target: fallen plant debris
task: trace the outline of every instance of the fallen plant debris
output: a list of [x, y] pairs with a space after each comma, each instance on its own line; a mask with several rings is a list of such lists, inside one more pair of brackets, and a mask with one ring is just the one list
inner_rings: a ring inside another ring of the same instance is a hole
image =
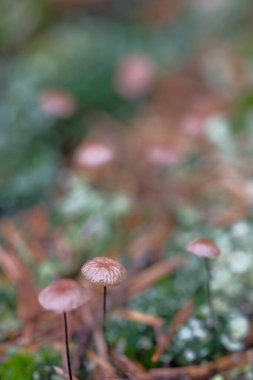
[[[0, 380], [103, 380], [108, 379], [135, 380], [248, 380], [253, 378], [253, 348], [252, 203], [252, 119], [253, 97], [252, 5], [250, 1], [163, 0], [105, 1], [56, 0], [52, 2], [25, 0], [14, 0], [0, 5], [0, 62], [2, 75], [0, 90], [0, 186]], [[48, 290], [58, 288], [58, 298], [47, 300]], [[63, 313], [63, 326], [50, 310]], [[205, 259], [204, 267], [195, 255]], [[71, 319], [65, 316], [71, 309]], [[211, 266], [208, 260], [215, 257]]]

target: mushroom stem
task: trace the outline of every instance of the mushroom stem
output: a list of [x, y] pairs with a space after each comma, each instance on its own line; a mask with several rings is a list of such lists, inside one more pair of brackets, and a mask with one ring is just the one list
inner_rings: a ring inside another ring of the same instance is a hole
[[209, 308], [211, 319], [211, 324], [212, 328], [216, 329], [216, 317], [213, 305], [212, 296], [210, 287], [211, 277], [211, 272], [210, 263], [208, 258], [204, 258], [205, 267], [206, 271], [206, 289], [207, 303]]
[[103, 318], [102, 325], [103, 333], [106, 340], [105, 333], [106, 335], [106, 304], [107, 290], [106, 286], [104, 286], [103, 299]]
[[63, 314], [64, 318], [64, 322], [65, 340], [66, 352], [68, 368], [69, 375], [69, 379], [72, 380], [73, 380], [71, 367], [70, 356], [68, 340], [68, 333], [67, 320], [67, 316], [65, 311]]

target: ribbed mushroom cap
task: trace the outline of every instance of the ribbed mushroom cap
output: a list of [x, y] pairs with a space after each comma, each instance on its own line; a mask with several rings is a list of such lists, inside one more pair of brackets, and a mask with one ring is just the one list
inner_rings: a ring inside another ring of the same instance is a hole
[[73, 280], [69, 279], [61, 279], [57, 280], [40, 292], [38, 299], [41, 306], [45, 309], [53, 311], [58, 313], [67, 312], [76, 309], [88, 300], [88, 294], [85, 294], [79, 284]]
[[82, 266], [81, 271], [83, 275], [88, 281], [104, 286], [114, 286], [119, 284], [126, 279], [127, 273], [123, 266], [118, 262], [110, 258], [106, 257], [97, 257], [88, 261]]
[[191, 242], [186, 246], [186, 250], [191, 253], [192, 253], [197, 256], [212, 259], [217, 258], [220, 254], [220, 250], [216, 244], [214, 244], [211, 240], [204, 238], [200, 238], [202, 239], [198, 239]]

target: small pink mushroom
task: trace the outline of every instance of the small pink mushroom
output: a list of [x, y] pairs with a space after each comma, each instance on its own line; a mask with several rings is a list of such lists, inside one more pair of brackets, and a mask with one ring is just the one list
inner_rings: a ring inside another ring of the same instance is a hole
[[197, 256], [210, 259], [214, 259], [218, 257], [220, 254], [220, 250], [217, 245], [210, 240], [205, 238], [200, 238], [202, 239], [198, 239], [191, 242], [186, 246], [186, 250], [191, 253], [192, 253]]
[[126, 57], [120, 62], [116, 71], [114, 83], [116, 91], [122, 96], [128, 99], [132, 99], [137, 98], [144, 95], [149, 92], [151, 88], [154, 81], [155, 74], [155, 70], [153, 62], [146, 56], [142, 54], [134, 54]]
[[97, 257], [88, 261], [82, 266], [81, 271], [84, 277], [90, 282], [104, 286], [114, 286], [119, 284], [126, 279], [127, 273], [123, 266], [118, 262], [110, 258], [106, 257]]
[[177, 149], [173, 147], [167, 145], [157, 144], [158, 145], [151, 146], [147, 153], [147, 157], [148, 161], [152, 163], [153, 165], [162, 166], [171, 166], [177, 164], [180, 159], [182, 155], [180, 151]]
[[50, 285], [41, 291], [38, 298], [39, 302], [44, 309], [56, 312], [57, 313], [63, 313], [64, 320], [65, 342], [66, 352], [68, 367], [69, 376], [70, 380], [73, 380], [70, 357], [68, 340], [68, 336], [67, 317], [66, 313], [77, 308], [83, 304], [87, 301], [89, 297], [87, 293], [85, 294], [79, 284], [73, 280], [69, 279], [59, 279], [54, 282]]
[[46, 115], [61, 119], [69, 118], [75, 113], [77, 106], [75, 98], [67, 92], [62, 90], [47, 90], [40, 95], [39, 104], [42, 111]]
[[74, 156], [74, 160], [77, 165], [81, 167], [94, 168], [102, 167], [112, 161], [114, 157], [114, 153], [112, 149], [104, 143], [98, 142], [92, 142], [88, 143], [85, 143], [79, 146], [76, 151]]
[[196, 256], [200, 257], [204, 259], [206, 274], [206, 290], [207, 302], [209, 307], [211, 318], [211, 327], [214, 328], [214, 338], [216, 335], [216, 318], [214, 309], [213, 304], [212, 295], [210, 286], [211, 276], [210, 259], [216, 259], [220, 254], [220, 250], [217, 245], [210, 240], [206, 238], [201, 238], [193, 241], [186, 246], [186, 250]]
[[118, 285], [126, 279], [127, 273], [124, 267], [118, 262], [110, 258], [106, 257], [97, 257], [88, 261], [82, 266], [81, 271], [82, 275], [89, 281], [96, 284], [103, 286], [104, 290], [103, 299], [103, 323], [102, 327], [105, 335], [106, 323], [106, 292], [107, 286], [114, 286]]

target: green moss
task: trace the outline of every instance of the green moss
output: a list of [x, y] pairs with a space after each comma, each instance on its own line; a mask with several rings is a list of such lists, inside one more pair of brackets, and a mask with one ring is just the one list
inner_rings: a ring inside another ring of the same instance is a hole
[[53, 366], [55, 365], [59, 365], [60, 362], [58, 353], [50, 349], [44, 348], [36, 353], [32, 353], [23, 351], [10, 353], [7, 358], [5, 362], [1, 364], [0, 371], [0, 379], [9, 380], [61, 380], [55, 373]]
[[1, 379], [10, 380], [22, 380], [24, 379], [28, 380], [32, 380], [33, 373], [34, 373], [36, 369], [36, 365], [34, 359], [31, 354], [25, 353], [18, 353], [13, 355], [12, 355], [10, 359], [1, 365], [0, 370], [0, 377]]

